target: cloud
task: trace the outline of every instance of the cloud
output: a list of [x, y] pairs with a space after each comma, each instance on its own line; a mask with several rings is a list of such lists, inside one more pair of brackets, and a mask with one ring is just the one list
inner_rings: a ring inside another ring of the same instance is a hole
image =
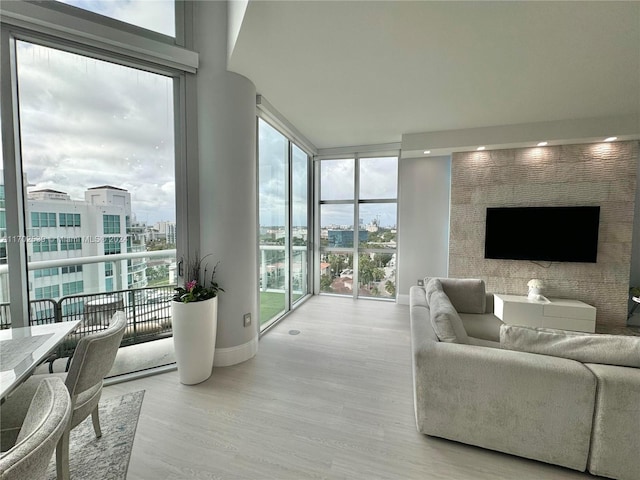
[[380, 158], [360, 158], [360, 199], [386, 199], [397, 198], [397, 157], [382, 157]]
[[175, 0], [149, 0], [145, 1], [135, 0], [57, 0], [64, 3], [87, 10], [135, 25], [171, 36], [175, 36]]
[[102, 185], [111, 185], [128, 190], [132, 196], [132, 211], [138, 218], [152, 223], [161, 220], [175, 220], [175, 160], [173, 130], [173, 80], [167, 77], [24, 42], [18, 42], [18, 76], [23, 166], [29, 183], [36, 188], [51, 188], [69, 193], [73, 199], [83, 199], [86, 188]]
[[[284, 136], [264, 121], [259, 121], [259, 213], [261, 226], [284, 226], [287, 208], [286, 197], [288, 142]], [[360, 158], [360, 199], [397, 199], [397, 157]], [[354, 185], [355, 179], [355, 159], [321, 160], [320, 175], [321, 200], [353, 200], [355, 195]], [[307, 209], [308, 181], [306, 168], [307, 156], [302, 150], [294, 145], [292, 164], [292, 226], [307, 225]], [[359, 217], [366, 225], [376, 219], [382, 227], [395, 227], [397, 223], [397, 203], [365, 203], [359, 205]], [[321, 209], [321, 226], [340, 225], [352, 226], [354, 222], [354, 205], [324, 204]]]
[[320, 173], [320, 194], [322, 200], [354, 200], [354, 180], [355, 182], [354, 171], [355, 163], [353, 159], [341, 159], [339, 160], [327, 160], [321, 162]]

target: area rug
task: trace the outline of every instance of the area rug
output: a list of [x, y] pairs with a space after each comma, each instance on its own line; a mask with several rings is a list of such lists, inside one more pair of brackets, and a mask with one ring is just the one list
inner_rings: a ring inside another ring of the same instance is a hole
[[[102, 437], [98, 439], [95, 434], [90, 416], [70, 432], [70, 439], [69, 461], [70, 467], [70, 478], [80, 480], [124, 480], [126, 476], [140, 411], [144, 395], [144, 390], [102, 400], [99, 405], [99, 414], [102, 433]], [[46, 479], [51, 480], [56, 480], [55, 452], [48, 468]]]

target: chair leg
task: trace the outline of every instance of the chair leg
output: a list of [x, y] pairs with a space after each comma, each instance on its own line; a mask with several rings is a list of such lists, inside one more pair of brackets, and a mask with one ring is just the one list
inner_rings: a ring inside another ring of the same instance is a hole
[[96, 433], [96, 438], [100, 438], [102, 435], [99, 418], [98, 409], [98, 405], [96, 405], [96, 406], [92, 413], [92, 421], [95, 433]]
[[68, 372], [69, 370], [72, 359], [72, 356], [70, 356], [67, 361], [65, 369], [65, 372]]
[[59, 441], [56, 450], [56, 462], [57, 480], [70, 480], [69, 463], [69, 441], [70, 431], [66, 429]]

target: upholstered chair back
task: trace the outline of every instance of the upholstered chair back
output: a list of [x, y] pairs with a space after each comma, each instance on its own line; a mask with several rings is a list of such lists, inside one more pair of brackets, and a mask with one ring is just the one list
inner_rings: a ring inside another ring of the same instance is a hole
[[104, 377], [108, 374], [112, 367], [126, 328], [127, 322], [126, 315], [121, 310], [112, 315], [108, 329], [84, 337], [78, 342], [66, 379], [66, 383], [72, 398], [81, 393], [103, 382]]
[[0, 480], [11, 480], [39, 479], [44, 477], [56, 446], [70, 420], [72, 406], [70, 396], [67, 388], [61, 379], [57, 377], [51, 377], [42, 379], [32, 400], [14, 446], [0, 456]]

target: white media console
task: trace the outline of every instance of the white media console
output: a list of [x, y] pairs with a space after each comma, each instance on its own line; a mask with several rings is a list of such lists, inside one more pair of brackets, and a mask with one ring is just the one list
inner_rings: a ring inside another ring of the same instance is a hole
[[494, 314], [506, 324], [560, 329], [595, 333], [596, 308], [581, 301], [568, 299], [554, 299], [533, 300], [525, 296], [494, 294]]

